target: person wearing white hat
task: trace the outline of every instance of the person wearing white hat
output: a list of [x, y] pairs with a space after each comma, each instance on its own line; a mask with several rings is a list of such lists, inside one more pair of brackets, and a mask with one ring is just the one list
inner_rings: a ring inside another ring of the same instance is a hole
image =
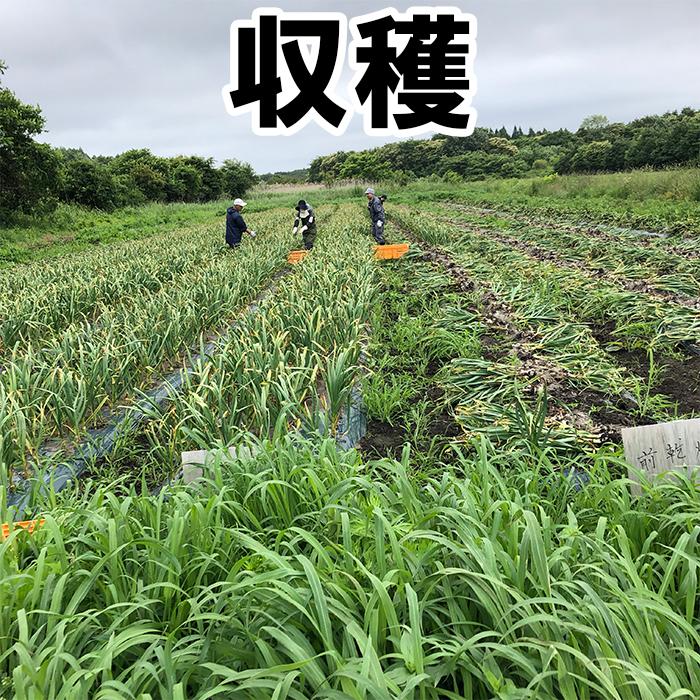
[[228, 208], [226, 214], [226, 243], [232, 248], [236, 248], [240, 246], [243, 233], [247, 233], [254, 238], [257, 232], [249, 230], [241, 214], [242, 209], [248, 204], [240, 198], [234, 200], [233, 206]]
[[386, 218], [384, 208], [381, 200], [376, 195], [374, 189], [368, 187], [365, 193], [368, 200], [368, 209], [372, 225], [372, 234], [376, 242], [380, 245], [385, 245], [384, 230]]

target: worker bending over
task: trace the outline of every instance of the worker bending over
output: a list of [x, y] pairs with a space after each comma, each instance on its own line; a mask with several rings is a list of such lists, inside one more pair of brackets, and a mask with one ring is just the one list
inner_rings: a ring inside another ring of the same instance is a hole
[[372, 188], [368, 188], [365, 193], [368, 200], [368, 209], [372, 225], [372, 234], [376, 242], [380, 245], [385, 245], [384, 231], [386, 219], [384, 208], [381, 199], [376, 196], [375, 192]]
[[300, 200], [295, 208], [297, 214], [294, 223], [293, 233], [301, 232], [304, 246], [306, 250], [312, 249], [315, 242], [317, 231], [315, 214], [313, 208], [304, 200]]

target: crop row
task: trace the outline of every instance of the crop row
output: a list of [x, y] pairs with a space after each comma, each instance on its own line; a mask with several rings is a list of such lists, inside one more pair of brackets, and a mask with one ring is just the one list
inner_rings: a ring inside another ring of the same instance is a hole
[[445, 333], [460, 331], [471, 335], [473, 353], [453, 359], [440, 376], [448, 397], [459, 406], [457, 410], [459, 420], [468, 434], [486, 434], [495, 442], [530, 447], [545, 444], [562, 454], [575, 454], [582, 449], [591, 452], [607, 441], [620, 442], [619, 429], [641, 421], [670, 419], [675, 415], [673, 403], [669, 398], [650, 394], [649, 379], [636, 376], [617, 364], [613, 356], [600, 346], [590, 327], [574, 319], [560, 303], [551, 285], [526, 284], [514, 266], [495, 265], [483, 253], [481, 238], [475, 251], [466, 246], [464, 237], [453, 238], [450, 230], [433, 228], [428, 234], [418, 229], [418, 234], [440, 240], [453, 252], [454, 258], [438, 251], [427, 254], [427, 258], [450, 270], [465, 294], [469, 305], [446, 309], [438, 325]]
[[348, 226], [340, 223], [351, 219], [342, 208], [338, 220], [325, 226], [313, 252], [260, 303], [257, 313], [241, 318], [234, 332], [196, 363], [181, 387], [164, 406], [152, 405], [142, 437], [149, 447], [149, 459], [161, 465], [177, 465], [181, 451], [230, 444], [244, 431], [264, 438], [295, 429], [307, 433], [335, 431], [341, 410], [346, 407], [356, 374], [366, 323], [375, 293], [374, 266], [367, 244], [360, 243], [362, 232], [357, 225]]
[[684, 247], [692, 248], [692, 239], [700, 232], [697, 201], [690, 197], [684, 201], [669, 199], [659, 199], [658, 195], [635, 200], [605, 196], [588, 197], [578, 196], [579, 192], [571, 192], [565, 197], [541, 195], [536, 192], [544, 182], [531, 181], [528, 194], [514, 192], [510, 186], [499, 191], [489, 187], [481, 191], [460, 190], [438, 194], [439, 198], [449, 199], [481, 209], [483, 213], [504, 212], [520, 218], [555, 220], [573, 227], [592, 228], [609, 232], [657, 236], [663, 236]]
[[691, 237], [682, 237], [662, 233], [607, 226], [592, 222], [586, 223], [573, 223], [560, 216], [555, 218], [536, 210], [515, 211], [479, 207], [469, 204], [452, 201], [439, 204], [448, 210], [459, 211], [468, 215], [479, 217], [483, 222], [516, 228], [528, 227], [559, 231], [582, 237], [608, 242], [625, 244], [634, 249], [641, 260], [659, 258], [670, 260], [677, 258], [684, 258], [688, 260], [700, 260], [700, 255], [695, 240]]
[[[104, 413], [156, 378], [190, 346], [198, 345], [200, 338], [224, 325], [252, 297], [283, 262], [292, 242], [288, 233], [277, 230], [281, 218], [274, 216], [262, 222], [261, 230], [268, 229], [251, 246], [245, 246], [235, 255], [224, 253], [188, 269], [169, 283], [128, 298], [117, 298], [112, 306], [103, 305], [95, 320], [79, 317], [54, 334], [45, 334], [39, 339], [19, 343], [5, 353], [0, 376], [0, 460], [10, 472], [26, 470], [28, 459], [36, 459], [39, 448], [49, 437], [71, 438], [104, 420]], [[211, 227], [199, 241], [200, 246], [211, 248], [220, 232]], [[186, 240], [181, 241], [198, 262], [197, 247], [191, 248]], [[183, 258], [174, 250], [171, 259], [180, 267]], [[115, 247], [109, 252], [117, 259], [120, 248]], [[134, 284], [132, 277], [125, 285]]]
[[[545, 449], [562, 455], [577, 456], [584, 452], [591, 453], [607, 442], [620, 442], [619, 427], [633, 424], [638, 419], [639, 399], [646, 393], [643, 381], [614, 365], [592, 337], [588, 328], [548, 315], [542, 306], [537, 313], [500, 298], [483, 282], [476, 284], [472, 282], [462, 304], [447, 307], [435, 321], [435, 327], [445, 333], [460, 332], [471, 336], [470, 351], [455, 358], [437, 375], [449, 401], [456, 405], [457, 420], [464, 427], [467, 437], [483, 434], [495, 443], [532, 450]], [[441, 261], [441, 256], [428, 253], [426, 258]]]
[[521, 285], [525, 295], [548, 298], [565, 316], [574, 321], [595, 324], [615, 323], [614, 337], [620, 342], [630, 347], [674, 348], [683, 341], [697, 342], [700, 337], [700, 314], [692, 308], [658, 299], [642, 291], [631, 291], [601, 277], [580, 269], [563, 265], [554, 258], [543, 261], [490, 233], [473, 231], [455, 226], [446, 221], [437, 221], [425, 235], [449, 242], [448, 247], [468, 261], [470, 269], [479, 269], [481, 274], [501, 280], [508, 286]]
[[[273, 292], [256, 304], [256, 312], [239, 316], [231, 332], [222, 334], [205, 353], [195, 359], [177, 392], [173, 390], [164, 406], [152, 402], [146, 410], [146, 424], [132, 440], [126, 440], [104, 466], [95, 467], [94, 476], [110, 479], [113, 465], [137, 460], [139, 471], [150, 465], [161, 482], [178, 463], [181, 451], [228, 443], [243, 430], [266, 436], [270, 431], [302, 428], [306, 432], [319, 429], [317, 415], [330, 415], [325, 429], [334, 429], [341, 406], [346, 402], [355, 374], [361, 330], [371, 302], [373, 264], [368, 245], [364, 262], [347, 267], [347, 260], [356, 256], [360, 228], [347, 228], [340, 222], [352, 218], [342, 213], [327, 220], [314, 252], [275, 285]], [[279, 252], [271, 251], [257, 243], [248, 253], [267, 265], [279, 264]], [[235, 283], [242, 288], [254, 289], [242, 263], [235, 268]], [[134, 458], [134, 449], [141, 450], [147, 449]], [[205, 280], [212, 282], [211, 270]]]
[[[0, 343], [4, 353], [17, 347], [20, 351], [30, 343], [55, 337], [72, 324], [96, 321], [104, 311], [121, 305], [128, 307], [135, 298], [166, 292], [170, 286], [181, 284], [184, 279], [221, 258], [222, 238], [217, 226], [203, 225], [195, 228], [170, 232], [147, 239], [100, 247], [92, 251], [50, 262], [37, 262], [0, 271]], [[265, 229], [273, 231], [280, 229], [282, 216], [266, 215], [261, 222]]]
[[652, 250], [639, 245], [638, 241], [601, 240], [583, 233], [523, 223], [513, 227], [500, 218], [476, 216], [461, 212], [456, 215], [452, 212], [452, 223], [486, 235], [495, 235], [528, 247], [537, 256], [543, 258], [554, 255], [564, 264], [577, 265], [599, 276], [603, 275], [621, 285], [631, 282], [628, 287], [633, 290], [643, 291], [695, 308], [700, 308], [700, 302], [697, 298], [700, 294], [700, 259], [690, 260], [661, 249]]
[[367, 432], [360, 444], [366, 457], [401, 457], [406, 445], [410, 446], [414, 468], [429, 474], [439, 470], [441, 461], [450, 459], [453, 443], [459, 441], [462, 431], [455, 422], [437, 380], [440, 368], [452, 358], [470, 356], [478, 344], [471, 329], [467, 330], [457, 325], [444, 328], [439, 322], [447, 311], [461, 306], [464, 298], [455, 288], [448, 274], [410, 253], [397, 263], [382, 265], [379, 271], [380, 290], [371, 319], [371, 333], [367, 355], [366, 372], [362, 386], [362, 395], [367, 417]]

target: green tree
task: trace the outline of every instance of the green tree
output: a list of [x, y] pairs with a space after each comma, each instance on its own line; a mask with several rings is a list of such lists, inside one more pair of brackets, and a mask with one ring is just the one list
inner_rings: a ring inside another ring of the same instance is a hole
[[565, 129], [561, 129], [559, 130], [545, 133], [534, 138], [538, 140], [541, 145], [546, 146], [566, 146], [576, 141], [576, 137], [569, 131]]
[[444, 173], [442, 180], [447, 183], [455, 184], [463, 182], [463, 177], [458, 173], [452, 170], [449, 170]]
[[202, 185], [202, 174], [195, 166], [187, 162], [185, 158], [179, 157], [168, 160], [168, 180], [166, 188], [166, 193], [167, 201], [172, 202], [195, 202], [200, 200]]
[[246, 192], [259, 181], [251, 165], [234, 159], [229, 159], [224, 161], [223, 165], [220, 170], [223, 193], [229, 197], [243, 197]]
[[350, 153], [344, 163], [340, 171], [340, 179], [355, 179], [376, 181], [383, 180], [390, 180], [395, 170], [392, 166], [396, 164], [391, 162], [383, 148], [374, 149]]
[[132, 149], [121, 154], [113, 159], [110, 166], [113, 173], [124, 177], [138, 193], [135, 204], [139, 203], [139, 199], [143, 201], [165, 201], [168, 195], [169, 169], [167, 161], [154, 155], [147, 149]]
[[71, 148], [59, 147], [55, 149], [63, 164], [73, 161], [80, 161], [91, 160], [91, 157], [81, 148]]
[[610, 123], [606, 115], [596, 114], [584, 118], [580, 126], [580, 130], [587, 131], [595, 131], [604, 129], [609, 126]]
[[[22, 103], [14, 93], [0, 84], [0, 223], [8, 223], [18, 213], [53, 211], [57, 202], [56, 196], [59, 186], [59, 158], [50, 146], [35, 142], [34, 137], [43, 132], [45, 122], [39, 107]], [[0, 61], [0, 76], [5, 73], [6, 65]]]
[[508, 139], [500, 137], [493, 137], [488, 140], [489, 150], [498, 153], [503, 153], [515, 156], [519, 153], [519, 148]]
[[574, 171], [594, 172], [607, 170], [609, 159], [613, 151], [613, 147], [610, 141], [595, 141], [579, 146], [571, 160], [571, 166]]
[[450, 136], [446, 137], [441, 140], [440, 156], [443, 158], [456, 156], [468, 152], [482, 150], [487, 148], [489, 138], [493, 136], [492, 130], [477, 127], [470, 137], [456, 137]]
[[86, 157], [87, 158], [73, 158], [63, 162], [63, 173], [61, 191], [62, 199], [88, 207], [110, 211], [123, 203], [120, 196], [120, 187], [116, 178], [105, 165]]
[[328, 155], [317, 158], [310, 164], [309, 179], [310, 182], [323, 182], [324, 184], [333, 183], [341, 178], [341, 172], [345, 163], [349, 156], [346, 152], [341, 151]]
[[196, 197], [196, 201], [212, 201], [221, 197], [222, 193], [222, 184], [220, 172], [215, 168], [213, 158], [205, 158], [197, 156], [188, 156], [179, 158], [183, 163], [195, 169], [200, 174], [200, 183]]
[[521, 159], [505, 153], [488, 153], [481, 151], [477, 151], [446, 159], [442, 166], [444, 174], [451, 171], [457, 173], [467, 180], [477, 180], [489, 177], [517, 177], [525, 173], [528, 168], [527, 164]]
[[309, 182], [321, 182], [323, 177], [321, 169], [324, 162], [324, 156], [320, 156], [311, 161], [309, 166], [308, 179]]
[[277, 184], [302, 184], [309, 181], [309, 168], [301, 168], [290, 171], [282, 171], [271, 173], [267, 173], [260, 176], [260, 181], [268, 185]]

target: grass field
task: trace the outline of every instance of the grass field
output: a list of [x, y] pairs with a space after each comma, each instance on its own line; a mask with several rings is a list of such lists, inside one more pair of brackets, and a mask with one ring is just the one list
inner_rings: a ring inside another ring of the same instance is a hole
[[[251, 192], [247, 220], [259, 233], [234, 253], [223, 248], [223, 202], [200, 206], [150, 207], [104, 215], [67, 212], [49, 238], [47, 221], [4, 233], [22, 261], [0, 269], [0, 520], [44, 518], [32, 535], [18, 527], [0, 545], [0, 698], [274, 698], [383, 699], [534, 698], [647, 700], [700, 697], [700, 490], [689, 476], [642, 482], [641, 494], [633, 493], [621, 445], [620, 428], [700, 415], [700, 305], [697, 172], [678, 171], [536, 181], [450, 184], [426, 180], [401, 189], [387, 185], [390, 241], [411, 240], [410, 252], [397, 262], [374, 261], [362, 187]], [[118, 416], [128, 428], [68, 486], [57, 492], [40, 484]], [[305, 195], [316, 208], [320, 231], [315, 249], [297, 266], [286, 265], [287, 253], [301, 244], [292, 233], [292, 204]], [[339, 447], [353, 394], [360, 389], [368, 430], [353, 450]], [[214, 450], [203, 479], [187, 486], [178, 479], [182, 452]], [[176, 374], [182, 382], [156, 401], [152, 390]], [[25, 492], [21, 512], [8, 504]]]

